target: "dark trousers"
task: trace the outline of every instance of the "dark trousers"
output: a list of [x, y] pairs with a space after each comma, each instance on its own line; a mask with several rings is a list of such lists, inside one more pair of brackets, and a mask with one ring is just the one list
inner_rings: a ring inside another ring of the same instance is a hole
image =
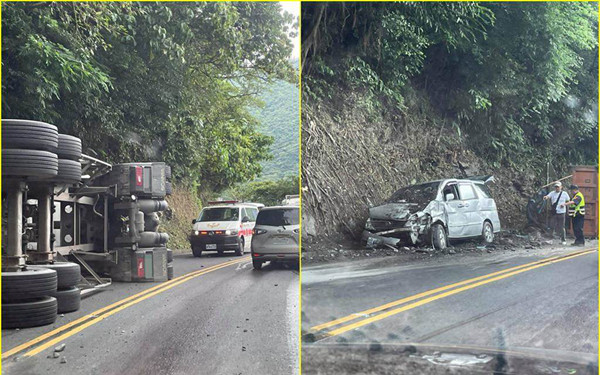
[[560, 237], [561, 241], [565, 241], [565, 213], [557, 214], [556, 212], [555, 214], [551, 216], [551, 229], [553, 236], [557, 236]]
[[585, 241], [583, 233], [584, 219], [584, 215], [580, 215], [578, 214], [572, 218], [572, 222], [573, 230], [575, 238], [575, 244], [578, 244], [582, 245], [586, 242]]

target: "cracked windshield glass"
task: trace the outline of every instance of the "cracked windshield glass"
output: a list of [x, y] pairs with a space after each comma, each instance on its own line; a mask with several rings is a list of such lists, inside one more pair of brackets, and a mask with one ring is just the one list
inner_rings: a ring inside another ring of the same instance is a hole
[[302, 4], [302, 171], [302, 279], [301, 309], [302, 373], [309, 374], [598, 374], [598, 4], [590, 2], [547, 3], [427, 2], [311, 2]]

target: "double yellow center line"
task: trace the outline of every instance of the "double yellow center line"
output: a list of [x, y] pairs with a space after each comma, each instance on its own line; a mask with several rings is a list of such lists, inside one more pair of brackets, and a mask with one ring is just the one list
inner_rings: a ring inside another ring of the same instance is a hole
[[17, 353], [24, 351], [45, 340], [51, 339], [29, 351], [24, 354], [26, 357], [35, 355], [92, 325], [97, 323], [114, 314], [126, 308], [181, 284], [194, 278], [219, 269], [249, 260], [246, 256], [235, 260], [225, 262], [180, 276], [171, 280], [150, 288], [95, 311], [36, 338], [22, 344], [3, 353], [1, 357], [3, 360]]
[[[587, 249], [562, 256], [556, 256], [499, 271], [466, 280], [427, 291], [387, 303], [379, 306], [311, 327], [309, 334], [313, 335], [317, 340], [337, 335], [394, 315], [452, 295], [525, 272], [544, 266], [590, 253], [596, 251], [596, 249]], [[341, 327], [333, 328], [337, 326]]]

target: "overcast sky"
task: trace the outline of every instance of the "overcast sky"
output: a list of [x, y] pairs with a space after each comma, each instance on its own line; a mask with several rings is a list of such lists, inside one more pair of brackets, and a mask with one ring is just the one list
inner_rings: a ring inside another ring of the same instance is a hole
[[[286, 11], [291, 14], [296, 18], [298, 18], [300, 13], [300, 1], [280, 1], [280, 5], [281, 4], [284, 11]], [[293, 40], [294, 48], [292, 54], [292, 58], [298, 58], [300, 51], [300, 37], [299, 35]]]

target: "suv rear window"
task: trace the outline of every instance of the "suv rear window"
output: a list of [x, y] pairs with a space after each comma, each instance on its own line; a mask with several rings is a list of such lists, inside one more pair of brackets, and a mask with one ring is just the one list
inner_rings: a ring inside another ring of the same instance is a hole
[[258, 216], [256, 221], [256, 225], [276, 226], [297, 225], [299, 224], [299, 208], [283, 208], [279, 209], [263, 210], [259, 211]]

